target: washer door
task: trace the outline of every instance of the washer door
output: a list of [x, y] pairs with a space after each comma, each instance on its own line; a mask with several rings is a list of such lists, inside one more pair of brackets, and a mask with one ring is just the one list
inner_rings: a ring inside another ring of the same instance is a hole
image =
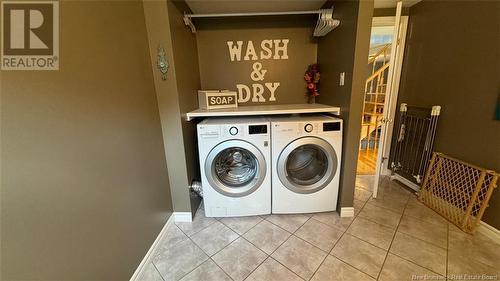
[[232, 197], [242, 197], [252, 193], [262, 184], [266, 174], [266, 164], [264, 156], [258, 148], [248, 142], [237, 140], [230, 140], [219, 144], [211, 150], [206, 159], [205, 164], [205, 173], [209, 183], [216, 191], [224, 195]]
[[337, 170], [337, 154], [331, 145], [324, 140], [316, 137], [305, 137], [296, 140], [287, 145], [278, 158], [277, 167], [278, 176], [283, 185], [293, 192], [305, 194], [317, 192], [327, 186], [333, 178]]

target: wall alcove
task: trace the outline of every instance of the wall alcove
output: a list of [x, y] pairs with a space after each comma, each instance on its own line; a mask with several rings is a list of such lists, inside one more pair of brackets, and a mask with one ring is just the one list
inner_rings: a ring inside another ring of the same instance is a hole
[[[311, 36], [318, 16], [309, 15], [245, 17], [199, 19], [195, 21], [197, 31], [193, 34], [183, 21], [183, 13], [192, 13], [190, 7], [183, 1], [167, 1], [167, 4], [144, 1], [150, 44], [151, 60], [155, 62], [156, 47], [160, 41], [165, 44], [172, 66], [169, 81], [165, 82], [155, 75], [155, 81], [162, 121], [167, 163], [180, 163], [168, 166], [174, 212], [188, 212], [197, 208], [199, 201], [190, 199], [188, 187], [192, 180], [199, 179], [198, 157], [196, 151], [196, 122], [184, 120], [185, 114], [197, 108], [197, 89], [222, 89], [237, 90], [237, 84], [247, 85], [252, 91], [252, 83], [280, 82], [280, 87], [276, 90], [274, 102], [269, 100], [269, 92], [263, 92], [264, 102], [253, 102], [251, 98], [245, 105], [270, 104], [294, 104], [307, 102], [306, 90], [303, 76], [308, 65], [319, 62], [321, 70], [321, 82], [320, 95], [316, 101], [323, 104], [340, 107], [340, 116], [344, 121], [344, 138], [339, 208], [352, 206], [354, 189], [359, 130], [362, 106], [362, 96], [366, 59], [368, 52], [373, 5], [372, 1], [330, 1], [323, 5], [334, 6], [333, 17], [341, 21], [341, 25], [323, 37], [318, 38]], [[287, 59], [231, 60], [228, 48], [228, 42], [244, 41], [242, 47], [244, 51], [250, 41], [259, 56], [262, 40], [288, 40]], [[267, 71], [262, 81], [255, 82], [251, 76], [254, 62], [260, 62], [263, 68]], [[345, 85], [339, 86], [339, 74], [345, 71]], [[168, 17], [168, 23], [158, 27], [158, 22], [164, 22]]]

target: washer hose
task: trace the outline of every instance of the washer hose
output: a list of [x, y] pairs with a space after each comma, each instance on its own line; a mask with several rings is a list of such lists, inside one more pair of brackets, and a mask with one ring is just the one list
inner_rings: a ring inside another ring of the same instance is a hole
[[193, 180], [191, 183], [192, 184], [188, 187], [191, 189], [197, 194], [201, 197], [203, 198], [203, 192], [202, 185], [200, 181]]

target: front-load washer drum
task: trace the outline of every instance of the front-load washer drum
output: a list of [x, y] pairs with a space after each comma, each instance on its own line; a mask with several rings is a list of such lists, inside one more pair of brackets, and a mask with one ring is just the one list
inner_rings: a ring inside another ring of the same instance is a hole
[[264, 179], [266, 171], [266, 165], [264, 157], [260, 150], [251, 144], [244, 141], [235, 140], [231, 140], [218, 144], [208, 155], [205, 164], [205, 172], [209, 183], [216, 191], [224, 195], [234, 197], [241, 197], [250, 194], [258, 189]]
[[329, 143], [322, 139], [315, 137], [305, 137], [296, 140], [287, 145], [280, 155], [277, 164], [278, 177], [285, 187], [294, 192], [304, 194], [317, 192], [327, 186], [333, 178], [337, 170], [337, 156], [335, 151]]

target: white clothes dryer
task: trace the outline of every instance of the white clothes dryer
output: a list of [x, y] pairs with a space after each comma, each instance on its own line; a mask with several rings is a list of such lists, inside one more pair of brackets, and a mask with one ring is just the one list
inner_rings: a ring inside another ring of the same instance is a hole
[[332, 211], [336, 210], [339, 186], [340, 165], [342, 146], [342, 120], [334, 117], [319, 115], [307, 116], [278, 117], [271, 119], [272, 147], [272, 213], [307, 213]]

